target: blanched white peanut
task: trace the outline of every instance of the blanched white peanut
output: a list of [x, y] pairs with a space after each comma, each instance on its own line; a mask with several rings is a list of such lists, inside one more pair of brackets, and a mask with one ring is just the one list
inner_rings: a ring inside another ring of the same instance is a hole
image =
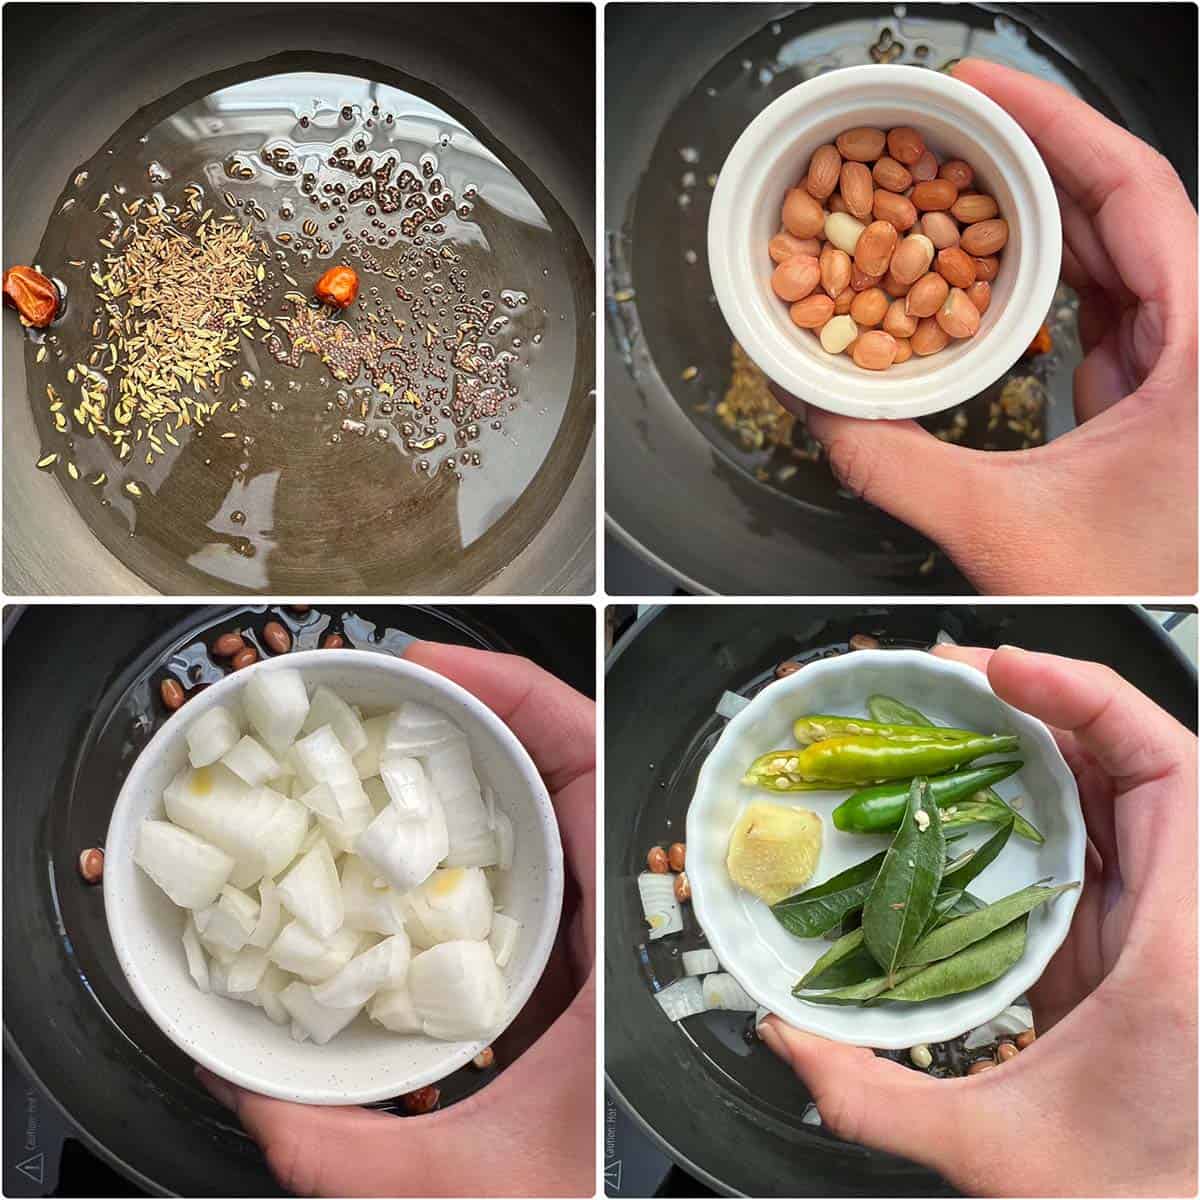
[[820, 332], [820, 341], [823, 349], [832, 354], [842, 353], [855, 339], [858, 335], [858, 328], [854, 320], [849, 315], [842, 315], [831, 318], [822, 328]]
[[828, 214], [825, 220], [824, 230], [827, 240], [840, 250], [853, 257], [859, 239], [865, 228], [864, 224], [848, 213], [837, 212]]

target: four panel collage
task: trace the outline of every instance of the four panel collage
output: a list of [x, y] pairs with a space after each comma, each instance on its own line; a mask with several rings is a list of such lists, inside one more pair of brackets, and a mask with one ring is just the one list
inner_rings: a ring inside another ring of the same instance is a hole
[[3, 1122], [3, 1196], [710, 1197], [1195, 1196], [1198, 1185], [1197, 737], [1198, 6], [1187, 2], [1032, 4], [599, 0], [302, 4], [239, 0], [10, 3], [1, 14], [3, 169]]

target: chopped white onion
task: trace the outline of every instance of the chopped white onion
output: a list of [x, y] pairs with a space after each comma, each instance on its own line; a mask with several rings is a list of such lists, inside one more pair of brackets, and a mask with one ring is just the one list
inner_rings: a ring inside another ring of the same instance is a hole
[[386, 734], [395, 714], [390, 712], [363, 720], [362, 726], [367, 740], [363, 749], [354, 756], [354, 766], [361, 780], [366, 781], [379, 775], [381, 754]]
[[268, 957], [282, 969], [310, 983], [319, 983], [333, 976], [349, 961], [360, 947], [362, 936], [358, 931], [342, 929], [327, 942], [321, 940], [298, 919], [286, 925], [268, 949]]
[[440, 711], [432, 706], [408, 700], [396, 710], [386, 730], [382, 750], [402, 755], [423, 757], [465, 738], [461, 730]]
[[512, 870], [515, 849], [515, 835], [512, 821], [506, 812], [497, 807], [494, 811], [493, 820], [497, 854], [495, 865], [501, 870]]
[[355, 842], [354, 849], [376, 872], [403, 894], [423, 883], [448, 853], [448, 837], [446, 823], [441, 804], [435, 800], [425, 821], [405, 820], [391, 803], [373, 820]]
[[702, 982], [702, 990], [706, 1010], [719, 1009], [731, 1011], [755, 1012], [758, 1006], [757, 1002], [747, 994], [733, 976], [726, 973], [705, 975]]
[[340, 820], [341, 812], [331, 788], [327, 783], [318, 783], [296, 797], [297, 801], [318, 816], [326, 819], [335, 821]]
[[644, 916], [649, 926], [649, 939], [654, 940], [683, 931], [682, 913], [674, 893], [674, 876], [643, 871], [638, 877], [638, 887]]
[[390, 804], [391, 800], [381, 778], [377, 773], [374, 777], [363, 780], [363, 786], [373, 810], [374, 815], [378, 815], [382, 810]]
[[437, 869], [426, 882], [405, 896], [406, 926], [413, 944], [423, 950], [440, 943], [462, 940], [481, 941], [489, 936], [493, 913], [493, 898], [484, 872], [478, 868]]
[[403, 1034], [421, 1034], [423, 1031], [421, 1019], [417, 1014], [407, 985], [378, 991], [368, 1006], [368, 1014], [370, 1018], [392, 1032]]
[[347, 855], [341, 869], [341, 884], [345, 927], [387, 935], [405, 932], [405, 911], [401, 895], [390, 887], [378, 888], [374, 886], [374, 872], [362, 859], [354, 855]]
[[215, 954], [219, 949], [236, 954], [245, 946], [251, 933], [255, 930], [259, 913], [259, 906], [254, 900], [238, 889], [228, 885], [222, 888], [219, 900], [214, 904], [195, 913], [196, 928], [203, 944]]
[[167, 821], [145, 820], [139, 831], [133, 860], [168, 896], [175, 904], [187, 908], [203, 908], [213, 902], [232, 873], [235, 863], [231, 856], [198, 836]]
[[280, 901], [292, 914], [304, 922], [319, 938], [329, 939], [341, 928], [344, 917], [340, 882], [328, 844], [321, 839], [284, 875], [277, 885]]
[[750, 698], [728, 691], [724, 691], [714, 711], [720, 716], [730, 719], [742, 711], [750, 702]]
[[488, 939], [497, 965], [502, 968], [508, 965], [514, 951], [521, 927], [521, 923], [504, 913], [493, 912], [492, 927]]
[[380, 758], [380, 776], [391, 802], [405, 818], [423, 820], [428, 817], [434, 798], [432, 785], [417, 759], [386, 752]]
[[193, 767], [204, 767], [216, 762], [236, 745], [242, 733], [234, 716], [227, 708], [218, 705], [211, 708], [191, 722], [184, 734], [189, 748], [189, 759]]
[[655, 999], [671, 1021], [676, 1022], [705, 1011], [701, 980], [693, 977], [678, 980], [655, 994]]
[[469, 1041], [489, 1037], [503, 1017], [506, 1001], [506, 984], [487, 943], [478, 941], [454, 941], [442, 943], [415, 956], [409, 967], [408, 988], [426, 1036], [453, 1041]]
[[281, 753], [295, 740], [303, 725], [309, 706], [307, 692], [300, 671], [285, 668], [277, 670], [258, 670], [251, 673], [242, 694], [244, 708], [249, 722], [272, 753]]
[[221, 763], [251, 787], [257, 787], [281, 776], [283, 769], [280, 763], [252, 736], [245, 735], [221, 757]]
[[709, 949], [690, 950], [682, 953], [682, 962], [686, 976], [700, 976], [715, 973], [720, 970], [720, 965], [715, 953]]
[[254, 929], [247, 940], [249, 945], [264, 949], [268, 947], [277, 937], [282, 925], [282, 911], [277, 888], [269, 878], [263, 878], [259, 885], [259, 913]]
[[1003, 1036], [1013, 1036], [1033, 1027], [1033, 1017], [1030, 1007], [1022, 1005], [1011, 1005], [991, 1020], [969, 1032], [964, 1041], [964, 1048], [969, 1049], [976, 1049], [988, 1044]]
[[947, 632], [943, 629], [939, 629], [935, 639], [935, 645], [950, 645], [957, 646], [958, 644], [954, 638]]
[[481, 867], [495, 864], [498, 859], [496, 840], [483, 802], [481, 788], [473, 767], [469, 746], [465, 739], [461, 739], [429, 754], [427, 764], [433, 787], [445, 814], [449, 843], [444, 865]]
[[265, 786], [257, 791], [269, 793], [268, 800], [274, 801], [276, 808], [263, 833], [262, 858], [262, 870], [259, 876], [276, 876], [295, 858], [307, 834], [309, 823], [308, 811], [298, 802]]
[[319, 685], [310, 697], [309, 710], [301, 729], [305, 733], [311, 733], [324, 726], [329, 726], [352, 759], [367, 747], [368, 739], [361, 720], [350, 706], [327, 686]]
[[319, 823], [310, 828], [301, 844], [297, 853], [297, 858], [301, 857], [314, 847], [318, 841], [325, 840], [325, 831]]
[[210, 991], [208, 963], [194, 924], [194, 914], [189, 913], [186, 919], [182, 937], [189, 973], [201, 992], [206, 993]]
[[354, 958], [334, 976], [313, 988], [313, 997], [317, 1002], [330, 1007], [345, 1007], [364, 1004], [382, 989], [403, 985], [410, 964], [411, 949], [408, 937], [403, 933], [385, 939]]
[[291, 1023], [291, 1035], [294, 1040], [302, 1044], [310, 1040], [309, 1035], [305, 1029], [294, 1019]]
[[303, 775], [317, 783], [327, 784], [333, 793], [340, 814], [336, 819], [322, 816], [321, 821], [331, 845], [340, 852], [352, 849], [354, 840], [368, 825], [373, 814], [370, 803], [354, 768], [352, 759], [330, 726], [325, 725], [296, 742], [294, 747], [296, 762]]
[[269, 965], [265, 950], [247, 945], [239, 953], [228, 969], [227, 987], [230, 992], [237, 993], [255, 992]]
[[361, 1010], [361, 1004], [343, 1008], [332, 1008], [321, 1004], [315, 1000], [310, 985], [296, 981], [290, 984], [279, 993], [280, 1001], [290, 1014], [295, 1025], [317, 1044], [323, 1045], [353, 1021]]
[[290, 1015], [279, 999], [280, 992], [292, 982], [292, 977], [272, 962], [268, 962], [267, 967], [255, 991], [257, 1003], [262, 1007], [271, 1021], [279, 1025], [287, 1025], [290, 1021]]

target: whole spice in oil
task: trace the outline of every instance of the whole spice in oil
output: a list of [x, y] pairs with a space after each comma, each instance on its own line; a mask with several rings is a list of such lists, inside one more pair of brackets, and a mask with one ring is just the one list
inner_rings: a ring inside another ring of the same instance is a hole
[[36, 328], [45, 328], [51, 324], [58, 312], [60, 301], [59, 293], [54, 283], [40, 272], [30, 266], [16, 266], [6, 270], [3, 275], [3, 294], [5, 302], [16, 309], [23, 323]]
[[327, 270], [316, 283], [314, 293], [318, 300], [328, 305], [344, 309], [350, 306], [357, 298], [359, 283], [357, 274], [353, 268], [343, 265], [338, 265]]

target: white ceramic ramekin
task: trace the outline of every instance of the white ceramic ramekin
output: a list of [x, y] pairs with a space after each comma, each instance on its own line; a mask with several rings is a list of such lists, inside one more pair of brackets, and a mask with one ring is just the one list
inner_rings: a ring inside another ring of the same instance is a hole
[[469, 1062], [483, 1043], [454, 1043], [388, 1032], [362, 1015], [327, 1045], [300, 1044], [256, 1007], [200, 992], [189, 977], [181, 940], [185, 914], [132, 861], [137, 831], [145, 817], [162, 817], [164, 788], [187, 761], [186, 728], [201, 714], [218, 704], [238, 706], [240, 693], [255, 672], [298, 669], [309, 686], [324, 684], [369, 713], [385, 711], [413, 699], [440, 708], [467, 733], [480, 782], [491, 785], [515, 828], [514, 869], [496, 876], [496, 903], [523, 925], [515, 952], [504, 972], [508, 986], [507, 1026], [525, 1004], [546, 966], [557, 932], [563, 892], [562, 851], [554, 812], [544, 785], [529, 756], [506, 725], [479, 700], [447, 678], [399, 658], [353, 650], [315, 650], [282, 655], [232, 674], [192, 699], [163, 725], [135, 762], [118, 796], [105, 841], [104, 895], [109, 930], [119, 963], [140, 1003], [162, 1031], [188, 1055], [217, 1074], [253, 1091], [304, 1103], [338, 1105], [374, 1102], [423, 1087]]
[[[917, 1004], [842, 1007], [804, 1002], [791, 995], [793, 985], [831, 944], [822, 938], [798, 939], [787, 932], [764, 903], [734, 885], [725, 866], [730, 833], [742, 809], [755, 802], [795, 805], [821, 814], [824, 844], [812, 887], [887, 847], [890, 836], [845, 834], [834, 827], [830, 814], [850, 791], [778, 794], [740, 784], [746, 767], [760, 754], [794, 745], [792, 721], [803, 714], [866, 715], [865, 700], [874, 693], [894, 696], [914, 705], [937, 724], [1019, 735], [1019, 752], [1024, 768], [995, 788], [1005, 799], [1026, 798], [1022, 812], [1045, 836], [1041, 845], [1012, 836], [1001, 854], [971, 883], [971, 891], [989, 903], [1046, 877], [1058, 884], [1082, 880], [1087, 839], [1075, 781], [1046, 725], [996, 698], [983, 672], [921, 651], [860, 651], [805, 666], [801, 671], [769, 685], [730, 721], [702, 766], [686, 822], [687, 864], [695, 915], [721, 964], [758, 1003], [796, 1027], [843, 1042], [893, 1050], [947, 1040], [987, 1022], [1035, 983], [1067, 935], [1080, 892], [1072, 889], [1030, 914], [1026, 950], [1019, 962], [998, 979], [974, 991]], [[981, 844], [995, 828], [975, 825], [954, 852]]]
[[[1051, 307], [1061, 264], [1061, 221], [1052, 181], [1033, 142], [1011, 117], [980, 91], [931, 69], [891, 65], [870, 65], [833, 70], [795, 87], [769, 105], [746, 127], [720, 170], [709, 216], [708, 249], [714, 292], [730, 329], [749, 355], [775, 384], [805, 401], [844, 415], [877, 419], [915, 417], [940, 411], [970, 399], [996, 381], [1024, 353]], [[812, 332], [792, 325], [787, 306], [773, 294], [767, 243], [780, 227], [780, 212], [786, 192], [802, 178], [813, 150], [852, 126], [888, 128], [900, 125], [915, 126], [940, 159], [962, 158], [975, 168], [975, 189], [994, 195], [1010, 231], [989, 306], [976, 337], [953, 342], [937, 355], [913, 358], [884, 372], [862, 371], [847, 356], [826, 354]]]

